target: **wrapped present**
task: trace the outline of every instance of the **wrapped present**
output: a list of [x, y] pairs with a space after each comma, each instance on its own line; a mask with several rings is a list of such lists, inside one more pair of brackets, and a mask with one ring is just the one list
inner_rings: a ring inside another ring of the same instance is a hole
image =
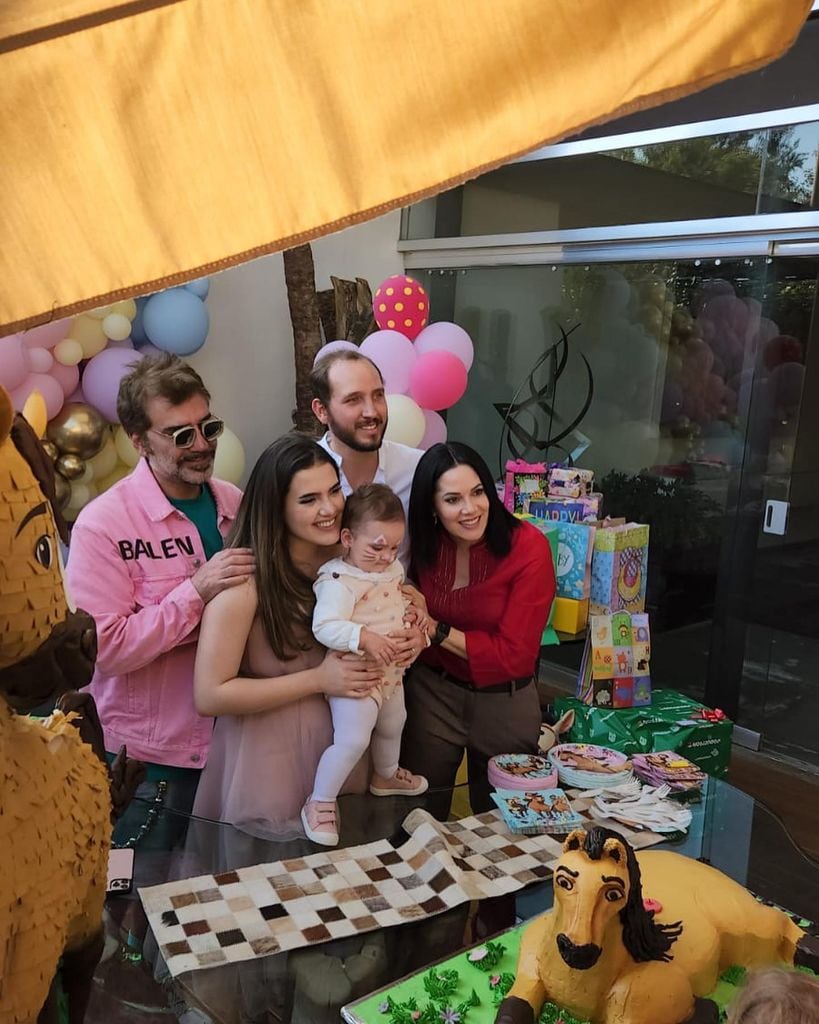
[[[559, 529], [557, 524], [525, 514], [518, 513], [517, 518], [534, 526], [547, 538], [550, 546], [555, 574], [557, 574], [557, 563], [559, 548]], [[553, 602], [548, 619], [543, 631], [541, 639], [541, 646], [558, 645], [559, 641], [553, 621], [555, 614], [555, 602]]]
[[622, 525], [596, 528], [591, 575], [590, 614], [610, 614], [622, 610], [630, 612], [644, 612], [647, 578], [649, 530], [647, 525], [628, 523]]
[[556, 569], [557, 596], [578, 600], [586, 600], [590, 597], [591, 575], [591, 566], [594, 542], [595, 528], [581, 523], [561, 522], [553, 525], [557, 532], [558, 546]]
[[644, 613], [632, 614], [620, 611], [612, 615], [592, 616], [578, 678], [577, 697], [585, 703], [614, 708], [627, 708], [651, 703], [650, 658], [650, 637], [648, 615]]
[[592, 494], [575, 498], [558, 498], [546, 496], [541, 497], [529, 496], [526, 501], [528, 513], [536, 517], [547, 519], [558, 522], [580, 523], [599, 520], [602, 507], [603, 493], [593, 492]]
[[590, 470], [573, 467], [554, 467], [549, 471], [548, 484], [548, 493], [550, 497], [569, 498], [576, 498], [592, 494], [593, 488], [594, 472]]
[[[508, 460], [505, 469], [504, 504], [507, 509], [515, 514], [537, 514], [531, 511], [530, 504], [544, 502], [548, 494], [548, 480], [550, 467], [544, 463], [528, 463], [523, 460]], [[542, 515], [537, 518], [546, 518]]]
[[562, 715], [571, 709], [576, 713], [570, 735], [571, 741], [598, 744], [614, 748], [626, 754], [672, 751], [684, 756], [709, 774], [719, 777], [726, 775], [730, 758], [733, 725], [721, 711], [709, 709], [690, 698], [671, 690], [653, 690], [650, 706], [616, 709], [610, 706], [593, 706], [574, 698], [556, 698], [555, 713]]
[[588, 621], [589, 603], [587, 599], [582, 601], [566, 598], [556, 597], [553, 603], [553, 609], [551, 619], [551, 623], [554, 629], [559, 632], [573, 635], [582, 632], [586, 627]]

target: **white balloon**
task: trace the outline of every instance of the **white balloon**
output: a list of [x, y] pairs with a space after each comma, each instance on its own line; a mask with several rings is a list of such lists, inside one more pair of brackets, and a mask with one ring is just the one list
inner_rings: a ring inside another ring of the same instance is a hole
[[111, 313], [102, 320], [102, 327], [103, 331], [108, 338], [113, 341], [122, 341], [130, 336], [131, 328], [131, 322], [127, 317], [120, 313]]

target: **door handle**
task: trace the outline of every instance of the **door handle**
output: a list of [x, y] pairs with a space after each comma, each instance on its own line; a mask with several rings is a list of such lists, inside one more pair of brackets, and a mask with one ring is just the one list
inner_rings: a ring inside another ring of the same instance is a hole
[[788, 515], [790, 506], [789, 502], [773, 500], [767, 500], [766, 505], [763, 523], [763, 532], [778, 535], [784, 535], [786, 532]]

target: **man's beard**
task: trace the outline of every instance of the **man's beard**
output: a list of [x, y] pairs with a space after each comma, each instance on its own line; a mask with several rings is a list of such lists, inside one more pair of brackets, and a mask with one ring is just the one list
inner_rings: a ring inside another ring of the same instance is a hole
[[363, 442], [353, 433], [339, 426], [332, 417], [328, 417], [328, 427], [335, 438], [352, 450], [363, 453], [377, 451], [381, 447], [387, 424], [386, 416], [381, 424], [381, 428], [378, 434], [373, 436], [371, 440]]

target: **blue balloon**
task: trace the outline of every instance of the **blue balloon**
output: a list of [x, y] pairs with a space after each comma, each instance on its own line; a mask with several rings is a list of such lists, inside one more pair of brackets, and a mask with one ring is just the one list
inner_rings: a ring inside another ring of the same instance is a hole
[[152, 296], [145, 305], [143, 312], [143, 327], [149, 341], [162, 350], [181, 356], [189, 355], [197, 351], [205, 342], [209, 327], [209, 315], [203, 302], [186, 288], [172, 288]]
[[132, 322], [131, 331], [131, 339], [135, 347], [139, 348], [143, 345], [148, 344], [149, 340], [144, 328], [143, 319], [143, 312], [149, 298], [147, 295], [136, 299], [137, 312]]
[[209, 292], [210, 282], [208, 278], [200, 278], [187, 283], [182, 287], [191, 292], [199, 298], [203, 300], [206, 298]]

